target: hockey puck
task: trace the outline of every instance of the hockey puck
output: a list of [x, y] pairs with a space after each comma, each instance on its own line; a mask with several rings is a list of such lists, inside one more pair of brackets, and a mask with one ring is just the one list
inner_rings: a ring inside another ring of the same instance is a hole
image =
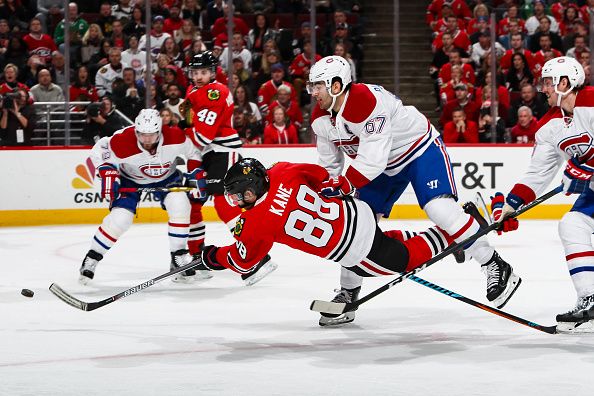
[[34, 296], [34, 292], [28, 289], [22, 289], [21, 292], [22, 295], [30, 298]]

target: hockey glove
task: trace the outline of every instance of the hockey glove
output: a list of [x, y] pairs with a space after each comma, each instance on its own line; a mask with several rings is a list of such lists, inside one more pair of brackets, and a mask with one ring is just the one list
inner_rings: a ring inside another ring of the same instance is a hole
[[206, 187], [206, 178], [204, 170], [201, 168], [197, 168], [192, 171], [183, 174], [182, 182], [183, 186], [195, 188], [187, 194], [189, 198], [192, 202], [198, 202], [203, 203], [208, 200], [208, 195]]
[[330, 178], [326, 180], [321, 183], [321, 189], [320, 193], [327, 197], [340, 197], [353, 196], [356, 192], [355, 188], [345, 176], [340, 175], [340, 176]]
[[208, 270], [215, 271], [227, 269], [216, 261], [216, 255], [218, 250], [217, 246], [209, 245], [203, 248], [202, 253], [202, 259], [203, 263], [195, 269], [202, 270]]
[[563, 191], [565, 195], [578, 194], [585, 192], [589, 188], [590, 182], [594, 172], [594, 169], [589, 166], [580, 163], [576, 156], [568, 161], [562, 178]]
[[513, 194], [508, 195], [506, 200], [501, 192], [497, 192], [494, 197], [491, 197], [491, 209], [494, 221], [502, 224], [497, 230], [498, 235], [500, 235], [504, 232], [513, 231], [518, 229], [519, 223], [516, 218], [506, 218], [524, 203], [520, 198]]
[[99, 166], [97, 170], [100, 178], [101, 178], [101, 197], [105, 198], [109, 201], [112, 202], [119, 197], [120, 177], [119, 172], [113, 165], [109, 164], [104, 164]]

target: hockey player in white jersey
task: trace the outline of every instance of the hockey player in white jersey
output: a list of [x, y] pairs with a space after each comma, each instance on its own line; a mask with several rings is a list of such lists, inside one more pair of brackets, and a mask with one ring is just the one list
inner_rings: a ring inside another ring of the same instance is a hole
[[[425, 117], [413, 106], [404, 106], [400, 99], [380, 86], [352, 83], [349, 64], [340, 57], [330, 56], [317, 62], [310, 70], [308, 89], [314, 100], [314, 108], [312, 112], [312, 127], [316, 135], [320, 164], [327, 169], [332, 178], [326, 182], [326, 194], [347, 196], [354, 195], [369, 204], [378, 218], [389, 215], [393, 205], [408, 185], [412, 184], [420, 206], [434, 223], [451, 235], [454, 240], [460, 241], [479, 231], [479, 224], [456, 203], [457, 193], [449, 157], [438, 132]], [[483, 237], [465, 248], [478, 261], [487, 276], [487, 299], [500, 308], [504, 306], [522, 281]], [[332, 301], [339, 302], [349, 302], [357, 298], [362, 282], [362, 277], [346, 269], [341, 270], [341, 290]], [[320, 325], [342, 324], [354, 320], [355, 312], [349, 312], [337, 317], [321, 316]], [[353, 159], [352, 163], [343, 171], [345, 154]]]
[[566, 194], [579, 194], [578, 198], [569, 212], [564, 215], [559, 224], [558, 231], [565, 251], [567, 266], [577, 294], [577, 306], [568, 312], [557, 315], [557, 331], [564, 332], [594, 331], [594, 247], [592, 243], [591, 236], [594, 231], [594, 192], [592, 188], [591, 179], [594, 172], [594, 87], [584, 87], [585, 75], [583, 68], [573, 57], [558, 57], [546, 62], [542, 70], [542, 90], [546, 93], [551, 110], [540, 120], [535, 146], [530, 165], [526, 173], [505, 197], [500, 192], [494, 196], [492, 204], [494, 220], [503, 221], [503, 230], [508, 231], [517, 229], [519, 223], [514, 219], [504, 219], [514, 210], [532, 201], [546, 189], [553, 180], [560, 166], [564, 164], [563, 189]]
[[[90, 157], [101, 180], [101, 195], [110, 202], [110, 212], [105, 218], [92, 239], [90, 249], [83, 260], [80, 270], [80, 282], [86, 284], [94, 277], [97, 264], [129, 227], [132, 223], [140, 197], [140, 192], [119, 192], [120, 188], [163, 187], [184, 185], [194, 187], [191, 192], [159, 192], [153, 193], [167, 212], [169, 217], [168, 228], [169, 244], [171, 255], [170, 269], [188, 264], [193, 260], [187, 249], [187, 244], [190, 222], [190, 202], [187, 194], [193, 194], [193, 197], [206, 199], [206, 183], [195, 176], [203, 171], [196, 166], [201, 159], [199, 152], [183, 132], [162, 125], [162, 120], [157, 110], [143, 108], [135, 120], [135, 125], [117, 131], [113, 136], [100, 139], [92, 149]], [[206, 271], [197, 271], [190, 269], [176, 276], [173, 281], [189, 283], [197, 279], [207, 279], [213, 276]], [[188, 173], [182, 174], [175, 168], [175, 158], [182, 155], [188, 159]]]

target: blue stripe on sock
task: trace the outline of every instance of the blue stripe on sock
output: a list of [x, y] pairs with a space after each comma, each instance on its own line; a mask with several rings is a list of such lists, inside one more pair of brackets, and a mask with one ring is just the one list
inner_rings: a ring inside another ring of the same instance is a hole
[[187, 234], [177, 234], [169, 233], [167, 234], [171, 237], [184, 238], [188, 238], [189, 235]]
[[573, 275], [578, 273], [587, 271], [590, 272], [594, 272], [594, 266], [585, 266], [583, 267], [579, 267], [572, 269], [569, 271], [570, 275]]
[[110, 249], [110, 247], [101, 242], [96, 236], [94, 236], [94, 240], [101, 246], [105, 249], [108, 250]]

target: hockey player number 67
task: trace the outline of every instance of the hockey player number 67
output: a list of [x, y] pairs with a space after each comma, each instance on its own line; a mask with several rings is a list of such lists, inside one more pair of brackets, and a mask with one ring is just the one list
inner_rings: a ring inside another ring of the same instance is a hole
[[333, 227], [328, 221], [336, 220], [339, 216], [339, 205], [333, 202], [326, 202], [315, 192], [307, 186], [302, 185], [299, 190], [296, 198], [297, 202], [302, 208], [315, 213], [317, 217], [303, 210], [297, 209], [292, 211], [289, 215], [285, 224], [285, 230], [286, 234], [316, 247], [320, 247], [325, 246], [330, 239], [333, 233]]

